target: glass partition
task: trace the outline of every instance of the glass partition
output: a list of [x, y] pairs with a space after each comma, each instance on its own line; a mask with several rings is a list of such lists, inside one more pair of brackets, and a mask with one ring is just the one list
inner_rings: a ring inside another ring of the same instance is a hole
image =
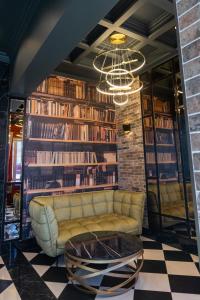
[[173, 229], [177, 226], [179, 229], [184, 227], [184, 231], [191, 236], [194, 226], [194, 218], [188, 154], [187, 149], [187, 141], [185, 119], [185, 114], [183, 102], [183, 94], [181, 86], [181, 78], [178, 66], [177, 57], [157, 67], [150, 72], [144, 74], [140, 77], [145, 80], [145, 87], [142, 93], [142, 105], [145, 155], [147, 192], [149, 217], [149, 225], [152, 230], [160, 230], [160, 228]]
[[23, 134], [24, 112], [24, 100], [14, 99], [10, 99], [9, 112], [8, 138], [7, 169], [6, 197], [5, 202], [4, 228], [4, 241], [16, 239], [20, 237], [21, 210], [22, 188], [22, 168], [23, 146]]

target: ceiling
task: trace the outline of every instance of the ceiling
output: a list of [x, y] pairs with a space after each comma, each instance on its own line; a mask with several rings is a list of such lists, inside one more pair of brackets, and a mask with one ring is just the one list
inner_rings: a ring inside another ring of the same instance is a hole
[[103, 49], [109, 49], [110, 45], [107, 38], [114, 32], [124, 33], [127, 37], [127, 41], [126, 46], [139, 50], [145, 55], [146, 59], [145, 69], [155, 66], [177, 54], [177, 50], [176, 31], [175, 27], [176, 23], [174, 13], [174, 4], [169, 0], [119, 0], [115, 6], [111, 10], [87, 35], [84, 40], [80, 41], [66, 58], [56, 69], [56, 73], [68, 74], [74, 76], [83, 78], [86, 73], [86, 77], [90, 77], [96, 79], [97, 74], [94, 71], [92, 67], [92, 62], [95, 56]]
[[10, 0], [1, 0], [0, 3], [0, 51], [5, 52], [9, 57], [11, 59], [14, 57], [17, 51], [24, 34], [29, 26], [40, 4], [40, 0], [20, 0], [16, 1]]

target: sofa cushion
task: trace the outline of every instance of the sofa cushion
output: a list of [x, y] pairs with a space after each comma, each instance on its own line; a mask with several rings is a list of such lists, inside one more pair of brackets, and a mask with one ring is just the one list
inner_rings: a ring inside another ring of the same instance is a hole
[[94, 216], [96, 215], [112, 213], [113, 211], [113, 191], [111, 190], [106, 191], [102, 190], [97, 192], [89, 192], [70, 194], [60, 195], [52, 197], [53, 199], [53, 207], [57, 221], [67, 220], [80, 218]]
[[90, 231], [95, 231], [118, 230], [124, 232], [129, 232], [137, 234], [138, 230], [138, 223], [135, 219], [125, 216], [112, 213], [113, 214], [106, 214], [84, 218], [80, 218], [72, 220], [65, 220], [58, 222], [58, 231], [59, 231], [58, 235], [57, 244], [59, 248], [63, 248], [67, 240], [76, 235]]

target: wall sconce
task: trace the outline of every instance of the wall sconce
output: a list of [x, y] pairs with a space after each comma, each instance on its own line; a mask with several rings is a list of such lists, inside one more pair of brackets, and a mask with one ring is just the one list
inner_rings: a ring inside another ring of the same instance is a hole
[[131, 130], [131, 125], [129, 124], [124, 124], [122, 125], [124, 133], [126, 133], [126, 134], [130, 132]]

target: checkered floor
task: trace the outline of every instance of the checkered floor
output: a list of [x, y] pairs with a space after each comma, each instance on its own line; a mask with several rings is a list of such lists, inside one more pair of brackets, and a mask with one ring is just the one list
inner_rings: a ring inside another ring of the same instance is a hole
[[[162, 244], [148, 238], [143, 237], [144, 255], [145, 261], [137, 282], [135, 288], [122, 295], [114, 297], [109, 297], [110, 300], [172, 300], [200, 300], [200, 275], [198, 269], [198, 257], [164, 244]], [[0, 286], [0, 300], [14, 300], [18, 299], [27, 300], [41, 300], [57, 299], [62, 300], [66, 299], [73, 300], [83, 300], [102, 299], [102, 296], [89, 295], [81, 292], [74, 288], [72, 284], [66, 280], [66, 271], [62, 255], [57, 262], [54, 258], [51, 258], [40, 252], [24, 252], [22, 253], [17, 253], [15, 259], [15, 264], [6, 269], [2, 259], [0, 262], [1, 267], [0, 272], [2, 280]], [[113, 286], [113, 278], [105, 276], [91, 282], [92, 286], [105, 287]], [[120, 279], [115, 279], [117, 284]]]

